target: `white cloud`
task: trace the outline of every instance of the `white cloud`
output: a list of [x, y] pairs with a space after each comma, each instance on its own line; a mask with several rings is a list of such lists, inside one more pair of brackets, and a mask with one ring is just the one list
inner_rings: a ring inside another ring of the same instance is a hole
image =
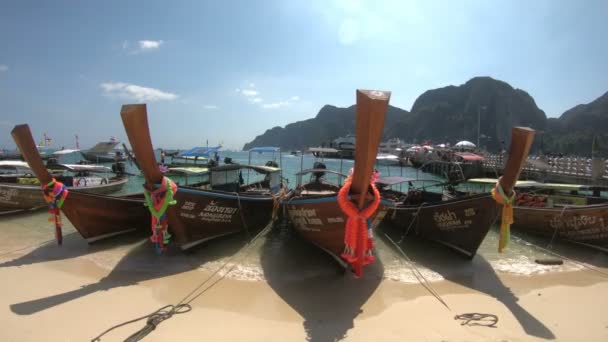
[[7, 69], [9, 69], [7, 65], [4, 65], [0, 64], [0, 72], [5, 72], [9, 70]]
[[149, 102], [165, 100], [174, 100], [179, 96], [172, 93], [162, 91], [158, 89], [146, 87], [120, 82], [108, 82], [100, 84], [105, 96], [112, 96], [130, 100], [135, 100], [139, 102]]
[[162, 40], [140, 40], [133, 44], [126, 40], [124, 40], [121, 45], [123, 50], [132, 55], [142, 53], [154, 51], [159, 50], [161, 46], [165, 42]]
[[245, 89], [241, 90], [241, 92], [244, 96], [249, 97], [253, 97], [258, 95], [258, 92], [256, 90], [250, 89]]
[[204, 105], [204, 108], [210, 110], [218, 109], [218, 106], [214, 105]]
[[275, 109], [287, 106], [290, 104], [288, 101], [279, 101], [281, 102], [271, 103], [267, 103], [262, 105], [263, 108], [268, 109]]
[[162, 40], [156, 40], [158, 41], [152, 40], [139, 40], [138, 43], [139, 49], [142, 51], [147, 51], [159, 49], [163, 42]]
[[288, 106], [297, 101], [301, 101], [299, 96], [292, 96], [288, 99], [270, 103], [265, 103], [263, 99], [259, 96], [260, 92], [254, 89], [255, 87], [255, 83], [247, 81], [243, 82], [249, 87], [245, 89], [237, 88], [235, 90], [236, 92], [245, 96], [248, 101], [253, 104], [260, 106], [260, 108], [269, 109], [275, 109], [284, 107]]

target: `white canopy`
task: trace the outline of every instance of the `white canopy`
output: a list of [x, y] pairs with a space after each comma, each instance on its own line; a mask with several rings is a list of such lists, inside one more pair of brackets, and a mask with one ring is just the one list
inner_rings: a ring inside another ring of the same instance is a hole
[[468, 147], [475, 148], [476, 146], [476, 145], [469, 141], [460, 141], [453, 146], [458, 147]]
[[59, 150], [52, 153], [55, 155], [64, 155], [80, 151], [79, 149], [62, 149], [64, 150]]
[[14, 167], [29, 168], [29, 166], [26, 162], [22, 161], [14, 160], [2, 160], [4, 161], [0, 161], [0, 167]]

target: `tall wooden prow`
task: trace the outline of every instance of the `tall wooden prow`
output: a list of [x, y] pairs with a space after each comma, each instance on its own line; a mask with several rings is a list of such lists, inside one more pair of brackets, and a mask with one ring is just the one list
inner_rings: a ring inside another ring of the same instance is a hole
[[[380, 143], [384, 126], [385, 117], [391, 93], [385, 91], [357, 90], [356, 93], [357, 104], [356, 109], [356, 129], [355, 160], [352, 178], [351, 193], [351, 197], [360, 210], [364, 208], [369, 194], [368, 190], [376, 159], [378, 147]], [[353, 266], [354, 271], [357, 276], [360, 276], [362, 272], [365, 246], [364, 247], [365, 239], [364, 235], [360, 233], [357, 237], [356, 257], [357, 261]]]
[[513, 127], [511, 135], [512, 136], [508, 159], [504, 169], [503, 175], [499, 181], [503, 190], [507, 196], [512, 196], [513, 188], [518, 179], [522, 169], [525, 165], [529, 152], [531, 146], [534, 139], [535, 132], [533, 129], [525, 127]]
[[46, 184], [52, 181], [52, 177], [46, 168], [40, 155], [28, 124], [22, 124], [20, 125], [16, 125], [11, 132], [13, 138], [24, 159], [28, 164], [38, 179], [42, 184]]
[[159, 169], [154, 153], [151, 140], [147, 116], [147, 109], [145, 104], [132, 104], [128, 105], [123, 105], [121, 111], [121, 116], [127, 135], [136, 158], [146, 181], [146, 185], [149, 190], [153, 190], [155, 184], [159, 184], [162, 180], [163, 176]]

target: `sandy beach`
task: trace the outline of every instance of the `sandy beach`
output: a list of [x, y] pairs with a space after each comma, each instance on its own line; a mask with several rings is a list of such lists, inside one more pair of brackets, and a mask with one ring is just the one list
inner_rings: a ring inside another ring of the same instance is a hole
[[[252, 248], [243, 248], [242, 237], [233, 237], [209, 244], [186, 256], [176, 251], [158, 257], [143, 236], [129, 236], [89, 246], [66, 225], [65, 245], [58, 247], [52, 240], [51, 230], [31, 230], [30, 226], [48, 226], [45, 211], [2, 218], [0, 222], [0, 277], [0, 318], [5, 328], [0, 331], [1, 341], [88, 341], [113, 325], [153, 312], [163, 306], [176, 303], [211, 276], [213, 271], [228, 262], [236, 270], [205, 291], [191, 303], [193, 311], [168, 318], [146, 337], [145, 341], [215, 341], [230, 340], [253, 341], [370, 341], [535, 341], [546, 340], [569, 341], [608, 341], [608, 277], [583, 267], [575, 271], [550, 271], [528, 275], [518, 275], [494, 270], [481, 254], [471, 262], [461, 260], [440, 248], [425, 252], [415, 250], [430, 248], [420, 241], [404, 247], [416, 264], [441, 274], [444, 279], [428, 283], [449, 307], [444, 305], [419, 283], [391, 280], [386, 277], [382, 254], [376, 263], [366, 268], [363, 279], [356, 279], [350, 274], [341, 275], [325, 255], [296, 238], [280, 244], [270, 238], [256, 240], [259, 248], [254, 257], [244, 257]], [[486, 313], [498, 316], [496, 327], [463, 326], [453, 316], [465, 313]], [[101, 341], [121, 341], [144, 326], [143, 321], [113, 331], [103, 337]], [[588, 264], [606, 272], [606, 254], [584, 251]], [[413, 272], [404, 261], [403, 274]], [[218, 275], [201, 288], [208, 287]]]

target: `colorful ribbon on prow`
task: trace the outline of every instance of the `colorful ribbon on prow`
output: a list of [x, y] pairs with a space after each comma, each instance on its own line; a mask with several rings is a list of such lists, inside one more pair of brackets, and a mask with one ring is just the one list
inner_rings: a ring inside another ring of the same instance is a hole
[[512, 194], [509, 198], [505, 193], [498, 181], [496, 185], [491, 191], [492, 197], [497, 203], [503, 206], [501, 221], [499, 242], [498, 251], [501, 254], [507, 245], [510, 239], [510, 225], [513, 224], [513, 208], [514, 202], [516, 195], [514, 190]]
[[[377, 170], [372, 176], [372, 180], [370, 184], [374, 197], [373, 201], [367, 206], [360, 210], [348, 197], [349, 192], [352, 184], [352, 175], [345, 180], [345, 183], [338, 193], [337, 197], [338, 203], [341, 209], [348, 217], [346, 222], [344, 239], [345, 249], [341, 256], [351, 265], [357, 277], [361, 277], [363, 266], [372, 263], [375, 259], [372, 253], [373, 249], [373, 236], [371, 226], [371, 217], [377, 209], [380, 203], [380, 194], [374, 183], [378, 178]], [[363, 250], [359, 250], [357, 246], [361, 246]], [[363, 241], [358, 245], [359, 240]]]
[[151, 214], [151, 225], [152, 235], [149, 239], [155, 244], [156, 250], [159, 254], [165, 251], [170, 240], [171, 236], [168, 231], [168, 222], [166, 212], [170, 205], [175, 205], [176, 203], [174, 196], [178, 189], [176, 184], [172, 180], [165, 176], [164, 176], [160, 185], [155, 191], [148, 191], [144, 188], [145, 203]]
[[68, 188], [62, 183], [53, 178], [51, 182], [42, 185], [42, 190], [44, 198], [49, 207], [50, 216], [48, 220], [55, 223], [55, 234], [58, 245], [62, 245], [63, 238], [60, 211], [68, 194]]

